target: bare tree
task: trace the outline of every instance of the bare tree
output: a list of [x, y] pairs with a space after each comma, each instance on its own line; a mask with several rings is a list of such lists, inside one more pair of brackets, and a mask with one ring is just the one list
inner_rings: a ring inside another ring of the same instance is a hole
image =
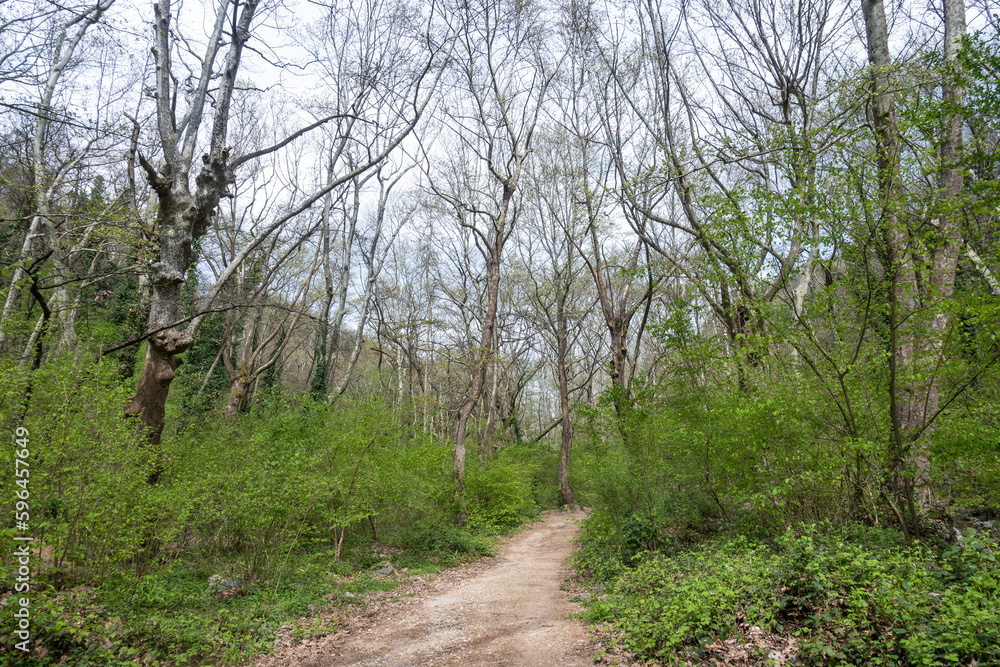
[[[637, 2], [635, 10], [644, 30], [633, 54], [620, 41], [600, 42], [604, 69], [612, 82], [600, 105], [624, 203], [634, 212], [626, 217], [641, 238], [698, 289], [726, 330], [730, 349], [735, 351], [741, 386], [748, 387], [747, 367], [757, 366], [765, 356], [763, 305], [779, 297], [795, 273], [802, 271], [808, 285], [818, 260], [819, 221], [812, 215], [817, 189], [817, 157], [851, 118], [826, 82], [844, 72], [838, 49], [845, 41], [848, 12], [834, 0], [770, 5], [742, 0], [683, 3], [675, 13], [657, 2]], [[812, 249], [804, 263], [801, 259], [808, 242]], [[658, 236], [657, 227], [671, 232]]]
[[[321, 314], [322, 319], [316, 346], [317, 365], [312, 384], [312, 391], [324, 400], [328, 398], [327, 388], [332, 380], [335, 371], [342, 326], [348, 311], [347, 300], [351, 279], [353, 249], [356, 244], [357, 225], [361, 209], [362, 189], [375, 174], [371, 173], [363, 177], [355, 177], [350, 184], [350, 191], [344, 193], [348, 198], [342, 204], [339, 211], [335, 211], [332, 205], [333, 192], [328, 193], [323, 204], [321, 234], [325, 290]], [[341, 220], [341, 228], [336, 235], [337, 242], [336, 253], [337, 265], [334, 277], [334, 249], [331, 245], [331, 219], [338, 213]], [[337, 307], [332, 320], [328, 316], [336, 297]], [[332, 179], [334, 172], [333, 159], [331, 155], [328, 173]]]
[[567, 145], [574, 139], [562, 135], [553, 138], [539, 150], [543, 157], [533, 174], [532, 189], [536, 218], [530, 228], [530, 243], [522, 244], [525, 265], [532, 284], [533, 300], [539, 316], [538, 328], [551, 336], [559, 398], [561, 433], [558, 481], [564, 505], [573, 504], [574, 496], [569, 481], [569, 468], [574, 427], [571, 400], [573, 393], [584, 388], [586, 383], [570, 386], [583, 369], [576, 368], [574, 351], [585, 326], [585, 314], [596, 304], [593, 292], [584, 289], [584, 265], [573, 242], [583, 234], [587, 218], [578, 203], [584, 195], [585, 185], [581, 182], [578, 162], [573, 160], [572, 149]]
[[[228, 414], [235, 415], [245, 411], [249, 405], [252, 388], [259, 377], [279, 362], [296, 333], [296, 328], [309, 308], [310, 285], [321, 261], [318, 251], [315, 258], [297, 289], [287, 301], [280, 298], [281, 290], [272, 282], [278, 279], [276, 268], [288, 265], [284, 258], [274, 264], [255, 291], [259, 293], [270, 293], [269, 297], [258, 296], [253, 299], [247, 318], [232, 316], [228, 320], [221, 348], [221, 357], [230, 380], [230, 393], [226, 408]], [[236, 358], [232, 355], [232, 341], [235, 324], [242, 319], [242, 342], [238, 348]], [[238, 280], [236, 287], [241, 288]]]
[[[52, 40], [45, 49], [49, 56], [49, 65], [39, 77], [42, 81], [38, 101], [31, 113], [34, 117], [34, 129], [31, 144], [31, 163], [33, 180], [34, 210], [11, 279], [11, 287], [7, 294], [0, 317], [0, 345], [4, 343], [5, 331], [2, 325], [8, 322], [18, 295], [21, 282], [25, 276], [25, 265], [35, 241], [41, 237], [55, 268], [60, 285], [49, 300], [49, 307], [57, 316], [66, 310], [68, 293], [66, 285], [70, 277], [69, 256], [59, 237], [55, 213], [52, 209], [54, 195], [58, 192], [69, 172], [78, 165], [95, 141], [96, 137], [89, 140], [86, 145], [68, 153], [67, 157], [56, 165], [48, 146], [51, 128], [62, 121], [62, 114], [54, 105], [54, 100], [63, 77], [72, 66], [82, 42], [89, 29], [98, 23], [115, 0], [100, 0], [94, 4], [55, 13], [53, 17]], [[71, 345], [73, 338], [73, 321], [71, 317], [63, 326], [65, 343]], [[40, 319], [31, 338], [37, 339], [40, 332]], [[10, 57], [4, 56], [3, 61], [11, 67], [20, 68], [9, 63]], [[29, 340], [29, 349], [34, 344]]]
[[470, 383], [459, 409], [455, 435], [454, 470], [457, 497], [463, 496], [468, 421], [484, 390], [494, 343], [503, 249], [515, 226], [518, 213], [516, 196], [533, 142], [533, 137], [548, 89], [557, 68], [547, 50], [545, 28], [540, 6], [534, 3], [503, 0], [481, 0], [454, 5], [450, 17], [460, 25], [454, 84], [456, 92], [461, 91], [453, 110], [449, 109], [447, 120], [457, 143], [466, 147], [476, 163], [467, 165], [468, 187], [462, 192], [451, 191], [432, 175], [430, 189], [450, 206], [459, 225], [471, 231], [486, 263], [487, 302], [481, 325], [478, 348], [474, 353]]
[[[192, 345], [195, 332], [177, 330], [178, 323], [183, 320], [181, 290], [188, 269], [195, 260], [192, 243], [203, 236], [211, 223], [220, 199], [225, 195], [235, 166], [230, 163], [227, 143], [230, 108], [244, 49], [259, 2], [251, 0], [241, 5], [224, 0], [218, 4], [212, 33], [202, 55], [199, 75], [188, 79], [193, 89], [186, 108], [179, 119], [176, 113], [182, 87], [174, 84], [177, 76], [172, 65], [180, 56], [176, 30], [171, 27], [175, 10], [169, 0], [158, 0], [154, 6], [155, 97], [159, 148], [162, 152], [162, 164], [158, 170], [145, 158], [139, 159], [159, 202], [157, 225], [159, 257], [152, 267], [150, 312], [147, 326], [149, 333], [145, 357], [135, 396], [125, 406], [126, 415], [140, 415], [153, 445], [159, 443], [163, 427], [167, 394], [181, 360], [177, 356]], [[217, 78], [208, 151], [203, 156], [192, 188], [193, 163], [208, 99], [210, 84]], [[224, 46], [226, 50], [221, 71], [217, 70], [217, 56]], [[227, 44], [224, 38], [228, 22], [231, 28]]]
[[[169, 0], [159, 0], [154, 8], [155, 97], [159, 147], [163, 157], [159, 170], [144, 158], [139, 159], [159, 202], [157, 226], [159, 258], [152, 266], [152, 291], [145, 358], [136, 393], [126, 406], [127, 415], [141, 415], [151, 443], [158, 444], [163, 427], [166, 398], [180, 360], [177, 356], [190, 347], [206, 314], [197, 315], [186, 329], [182, 329], [181, 290], [188, 269], [196, 259], [191, 244], [202, 237], [211, 224], [220, 199], [230, 194], [227, 189], [240, 165], [281, 148], [311, 130], [345, 115], [339, 112], [331, 113], [273, 145], [233, 159], [227, 144], [230, 110], [241, 61], [259, 3], [255, 0], [240, 3], [223, 0], [217, 7], [213, 30], [197, 65], [183, 87], [178, 85], [174, 64], [192, 49], [171, 26], [175, 9]], [[379, 126], [385, 140], [371, 146], [362, 161], [352, 165], [276, 217], [237, 253], [206, 297], [202, 307], [209, 307], [238, 267], [272, 233], [322, 199], [329, 192], [381, 163], [412, 130], [427, 104], [437, 76], [432, 76], [430, 85], [424, 85], [448, 46], [431, 38], [430, 27], [436, 19], [436, 13], [429, 18], [425, 41], [415, 40], [412, 55], [415, 66], [393, 81], [395, 122]], [[207, 149], [195, 176], [193, 164], [203, 119], [210, 106], [212, 115]], [[187, 108], [179, 118], [176, 112], [182, 97], [187, 100]], [[220, 66], [216, 63], [223, 48], [225, 53]]]
[[[400, 116], [400, 92], [411, 87], [413, 52], [408, 35], [412, 31], [413, 15], [406, 3], [395, 0], [366, 0], [346, 4], [331, 2], [320, 19], [308, 25], [304, 32], [304, 41], [315, 60], [315, 67], [324, 83], [314, 105], [316, 115], [341, 114], [324, 131], [323, 159], [327, 183], [344, 169], [364, 163], [387, 142], [395, 140], [393, 128]], [[349, 191], [332, 190], [323, 200], [324, 283], [326, 292], [321, 311], [322, 323], [317, 343], [317, 371], [323, 370], [322, 375], [314, 375], [312, 390], [326, 398], [334, 380], [344, 319], [348, 312], [347, 297], [351, 281], [353, 254], [363, 189], [371, 174], [344, 184]]]
[[[404, 169], [392, 174], [381, 169], [374, 173], [380, 186], [377, 207], [368, 226], [365, 230], [360, 250], [365, 266], [366, 274], [352, 349], [340, 381], [327, 398], [331, 404], [343, 395], [352, 379], [361, 351], [375, 287], [394, 242], [402, 229], [407, 216], [406, 211], [390, 212], [390, 194], [408, 170]], [[390, 215], [395, 219], [387, 219]]]

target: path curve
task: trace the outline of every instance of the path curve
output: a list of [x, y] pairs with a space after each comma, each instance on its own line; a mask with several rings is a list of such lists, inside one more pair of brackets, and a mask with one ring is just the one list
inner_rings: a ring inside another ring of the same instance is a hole
[[280, 664], [302, 667], [378, 666], [383, 667], [413, 667], [425, 665], [475, 667], [532, 667], [592, 665], [588, 628], [582, 620], [570, 617], [583, 610], [561, 586], [571, 572], [566, 566], [583, 512], [552, 512], [526, 531], [514, 536], [481, 571], [426, 595], [403, 600], [402, 606], [375, 616], [367, 626], [349, 634], [342, 632], [316, 641], [305, 656], [299, 646], [294, 661]]

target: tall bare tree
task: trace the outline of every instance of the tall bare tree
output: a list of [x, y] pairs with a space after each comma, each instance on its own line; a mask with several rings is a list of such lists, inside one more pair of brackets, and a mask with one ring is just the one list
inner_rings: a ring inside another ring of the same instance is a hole
[[[698, 290], [725, 329], [743, 388], [749, 386], [749, 370], [765, 358], [764, 305], [780, 297], [796, 272], [806, 273], [806, 285], [817, 261], [819, 227], [812, 213], [818, 188], [817, 157], [850, 119], [827, 82], [843, 72], [836, 58], [846, 38], [847, 9], [833, 0], [764, 4], [747, 0], [701, 1], [680, 4], [673, 13], [665, 3], [639, 1], [633, 6], [643, 29], [633, 52], [619, 41], [600, 41], [605, 71], [612, 82], [600, 106], [623, 195], [635, 231]], [[802, 262], [807, 243], [814, 249]]]
[[[67, 308], [67, 284], [70, 279], [69, 255], [59, 237], [53, 201], [69, 173], [86, 155], [95, 139], [69, 153], [65, 159], [56, 161], [50, 151], [51, 129], [66, 117], [53, 104], [65, 74], [72, 68], [88, 30], [98, 23], [113, 4], [115, 0], [99, 0], [95, 3], [55, 12], [52, 19], [51, 40], [42, 51], [47, 52], [49, 61], [37, 77], [41, 80], [40, 96], [30, 112], [34, 118], [34, 128], [31, 144], [31, 164], [33, 181], [34, 209], [11, 279], [11, 287], [6, 296], [0, 318], [0, 346], [4, 343], [6, 333], [3, 325], [9, 321], [25, 275], [25, 265], [38, 238], [50, 257], [59, 283], [48, 305], [58, 318]], [[63, 325], [64, 343], [71, 346], [73, 339], [73, 321], [70, 317]], [[5, 54], [0, 61], [17, 70], [25, 69], [20, 65], [14, 65], [15, 54]], [[39, 337], [42, 322], [40, 318], [31, 339]], [[35, 344], [29, 340], [29, 350]], [[40, 56], [37, 62], [45, 62]]]
[[575, 239], [581, 236], [587, 218], [578, 205], [584, 189], [579, 177], [580, 173], [571, 157], [567, 156], [569, 137], [557, 137], [539, 150], [543, 158], [533, 174], [532, 185], [535, 220], [529, 229], [530, 241], [523, 246], [526, 256], [523, 260], [533, 287], [533, 301], [539, 314], [539, 329], [548, 333], [554, 343], [556, 380], [558, 385], [561, 435], [558, 481], [563, 503], [569, 505], [575, 500], [569, 480], [569, 469], [574, 428], [571, 395], [586, 385], [571, 386], [582, 369], [575, 368], [574, 353], [585, 322], [584, 314], [595, 305], [593, 292], [584, 289], [584, 266], [574, 245]]
[[408, 170], [403, 169], [393, 172], [389, 169], [379, 169], [375, 174], [379, 184], [379, 194], [376, 210], [371, 214], [371, 218], [363, 232], [363, 239], [360, 249], [366, 272], [361, 298], [353, 344], [340, 380], [330, 393], [327, 400], [332, 403], [344, 394], [352, 379], [362, 348], [373, 296], [377, 282], [395, 241], [402, 229], [407, 216], [405, 210], [392, 210], [390, 195]]
[[475, 161], [467, 166], [466, 186], [461, 193], [447, 188], [432, 175], [430, 189], [450, 206], [459, 225], [471, 231], [485, 260], [487, 305], [481, 321], [478, 349], [474, 350], [470, 383], [460, 405], [455, 432], [454, 469], [457, 496], [461, 497], [464, 490], [467, 425], [484, 390], [494, 344], [503, 251], [518, 219], [517, 195], [546, 95], [557, 68], [547, 44], [542, 9], [537, 3], [505, 0], [478, 0], [453, 6], [450, 17], [460, 26], [453, 85], [462, 92], [447, 120], [457, 141]]
[[[181, 362], [177, 356], [190, 347], [206, 313], [199, 314], [183, 329], [181, 288], [195, 259], [192, 244], [205, 234], [236, 170], [244, 163], [284, 147], [307, 132], [352, 112], [336, 110], [271, 146], [234, 158], [227, 145], [231, 105], [245, 45], [249, 39], [259, 0], [222, 0], [217, 6], [213, 30], [191, 76], [184, 80], [175, 70], [175, 64], [192, 48], [172, 25], [177, 9], [169, 0], [158, 0], [154, 8], [155, 92], [158, 144], [162, 154], [159, 169], [141, 156], [140, 162], [159, 201], [157, 225], [159, 258], [152, 266], [152, 295], [147, 330], [147, 350], [135, 396], [126, 404], [126, 415], [140, 415], [152, 445], [160, 442], [169, 387]], [[377, 126], [384, 140], [370, 144], [362, 161], [345, 167], [341, 173], [278, 215], [236, 254], [205, 298], [203, 307], [209, 307], [238, 267], [273, 232], [317, 203], [329, 192], [372, 168], [386, 158], [414, 128], [427, 104], [441, 70], [432, 75], [451, 42], [432, 34], [437, 14], [433, 11], [423, 32], [425, 39], [410, 39], [410, 69], [390, 73], [387, 103], [392, 102], [393, 121]], [[206, 149], [196, 170], [194, 164], [204, 117], [209, 110], [212, 115]], [[181, 99], [188, 101], [182, 117], [176, 114]]]
[[[155, 99], [158, 140], [163, 160], [158, 170], [144, 156], [140, 161], [159, 202], [157, 222], [159, 257], [152, 267], [151, 296], [146, 353], [135, 396], [126, 404], [126, 415], [141, 415], [152, 445], [160, 443], [168, 391], [181, 360], [176, 356], [188, 349], [194, 341], [194, 331], [177, 329], [183, 319], [181, 289], [190, 266], [195, 260], [192, 243], [206, 233], [221, 198], [226, 195], [235, 165], [230, 162], [227, 143], [230, 108], [245, 44], [251, 38], [251, 28], [260, 0], [249, 0], [243, 4], [224, 0], [217, 5], [213, 29], [200, 60], [200, 72], [187, 80], [192, 92], [182, 116], [177, 116], [177, 104], [183, 97], [183, 87], [174, 84], [178, 77], [173, 64], [180, 60], [177, 28], [172, 27], [176, 9], [169, 0], [158, 0], [154, 6]], [[210, 83], [217, 82], [213, 102], [209, 145], [197, 170], [193, 164], [208, 103]], [[221, 68], [216, 62], [221, 49], [226, 48]]]

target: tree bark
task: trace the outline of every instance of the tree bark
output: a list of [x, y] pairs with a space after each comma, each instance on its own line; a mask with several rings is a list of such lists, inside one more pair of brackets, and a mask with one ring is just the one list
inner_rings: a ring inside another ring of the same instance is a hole
[[[934, 315], [930, 325], [929, 358], [935, 362], [945, 354], [944, 343], [951, 321], [949, 307], [954, 294], [956, 272], [963, 239], [961, 226], [962, 216], [962, 193], [964, 188], [962, 132], [964, 121], [962, 110], [964, 94], [958, 55], [966, 28], [966, 21], [964, 0], [944, 0], [944, 45], [943, 100], [946, 107], [941, 148], [940, 203], [943, 208], [939, 213], [937, 230], [941, 236], [931, 258], [930, 292], [929, 297], [934, 309]], [[927, 440], [931, 433], [929, 429], [913, 444], [917, 454], [914, 459], [917, 502], [923, 511], [931, 510], [937, 503], [931, 488], [929, 454]], [[938, 379], [931, 370], [924, 402], [923, 420], [933, 418], [939, 410], [940, 390]]]
[[558, 474], [558, 481], [562, 500], [564, 505], [571, 505], [576, 501], [569, 482], [569, 473], [570, 455], [573, 432], [573, 428], [570, 416], [569, 390], [567, 369], [568, 343], [566, 304], [569, 286], [562, 286], [556, 313], [557, 335], [557, 368], [560, 402], [560, 409], [562, 421], [560, 455]]
[[493, 440], [499, 404], [500, 373], [499, 363], [493, 362], [490, 366], [490, 385], [489, 398], [487, 402], [487, 417], [478, 452], [480, 462], [485, 463], [488, 453], [493, 447]]
[[[321, 247], [325, 290], [323, 303], [321, 307], [315, 350], [315, 366], [313, 379], [311, 385], [311, 392], [315, 398], [326, 398], [328, 387], [330, 356], [328, 352], [329, 318], [334, 296], [334, 285], [331, 260], [330, 223], [333, 196], [331, 191], [324, 196], [321, 214]], [[327, 166], [327, 183], [334, 180], [334, 165], [332, 155]]]
[[159, 258], [152, 266], [150, 311], [147, 323], [147, 349], [136, 392], [125, 408], [125, 415], [140, 416], [150, 445], [159, 445], [165, 421], [165, 408], [171, 382], [182, 361], [177, 357], [193, 344], [196, 326], [180, 331], [176, 324], [182, 320], [181, 291], [187, 272], [196, 259], [192, 244], [204, 235], [231, 178], [228, 149], [226, 143], [230, 104], [243, 49], [259, 0], [246, 0], [238, 17], [216, 90], [209, 152], [202, 157], [202, 165], [195, 180], [195, 191], [191, 193], [189, 181], [192, 159], [205, 106], [214, 63], [221, 39], [229, 4], [221, 4], [216, 19], [215, 30], [203, 60], [204, 67], [188, 114], [178, 126], [171, 103], [171, 0], [158, 0], [154, 8], [157, 118], [160, 144], [163, 151], [163, 166], [160, 174], [140, 155], [140, 162], [158, 199]]
[[914, 388], [901, 380], [914, 360], [915, 353], [912, 333], [902, 326], [906, 313], [913, 312], [916, 286], [911, 262], [908, 258], [907, 233], [898, 217], [902, 191], [900, 169], [900, 140], [895, 108], [895, 98], [891, 85], [891, 61], [889, 53], [887, 24], [882, 0], [862, 0], [869, 61], [871, 68], [871, 102], [872, 124], [875, 133], [879, 191], [881, 202], [881, 225], [885, 244], [890, 287], [889, 395], [890, 399], [890, 417], [895, 464], [902, 473], [898, 482], [901, 504], [908, 512], [907, 522], [900, 527], [909, 534], [916, 531], [918, 522], [913, 493], [913, 477], [903, 468], [912, 463], [907, 435], [921, 419], [919, 402], [915, 401]]

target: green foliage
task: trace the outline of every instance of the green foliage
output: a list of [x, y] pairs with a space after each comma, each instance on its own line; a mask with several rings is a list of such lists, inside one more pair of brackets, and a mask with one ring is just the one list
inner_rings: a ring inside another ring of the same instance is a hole
[[[537, 509], [554, 509], [562, 506], [562, 499], [558, 483], [559, 451], [556, 447], [544, 442], [537, 443], [513, 443], [501, 452], [498, 462], [517, 462], [520, 474], [526, 475], [526, 481], [530, 486], [530, 497]], [[532, 511], [529, 515], [534, 516]]]
[[[206, 319], [194, 344], [184, 355], [184, 363], [177, 369], [177, 376], [171, 388], [171, 403], [179, 407], [180, 416], [186, 423], [201, 417], [218, 408], [223, 396], [229, 390], [230, 386], [224, 366], [220, 360], [209, 377], [208, 372], [219, 353], [223, 335], [224, 320], [222, 314], [211, 314]], [[204, 390], [200, 390], [204, 383]]]
[[995, 217], [996, 205], [1000, 197], [1000, 157], [997, 150], [998, 137], [995, 129], [1000, 121], [1000, 84], [996, 75], [1000, 68], [1000, 50], [996, 36], [979, 32], [964, 36], [963, 47], [959, 53], [965, 87], [965, 117], [973, 138], [968, 142], [963, 157], [970, 176], [969, 188], [974, 196], [970, 198], [970, 203], [976, 213]]
[[532, 500], [532, 488], [530, 478], [530, 469], [525, 463], [518, 461], [515, 454], [505, 451], [486, 468], [470, 467], [466, 476], [466, 500], [468, 504], [468, 520], [470, 527], [490, 533], [501, 533], [524, 522], [537, 514], [537, 509]]
[[392, 537], [391, 542], [403, 548], [431, 554], [439, 558], [460, 555], [480, 556], [489, 554], [492, 549], [492, 543], [486, 536], [444, 523], [432, 524], [428, 523], [408, 527]]
[[784, 611], [791, 621], [801, 622], [802, 649], [806, 656], [819, 665], [831, 657], [857, 664], [889, 664], [942, 665], [979, 660], [994, 660], [1000, 657], [1000, 634], [997, 630], [995, 606], [1000, 596], [1000, 575], [995, 558], [996, 541], [982, 538], [969, 530], [961, 542], [936, 553], [925, 548], [874, 549], [866, 545], [848, 542], [836, 535], [822, 536], [808, 532], [800, 537], [785, 536], [783, 559], [779, 575], [790, 596]]
[[573, 559], [574, 566], [594, 581], [602, 582], [610, 580], [621, 573], [627, 561], [622, 551], [622, 541], [612, 515], [608, 512], [600, 509], [594, 509], [581, 527], [577, 540], [577, 549]]
[[1000, 479], [1000, 416], [995, 407], [1000, 396], [1000, 385], [995, 381], [981, 382], [969, 395], [969, 400], [962, 410], [945, 415], [936, 434], [932, 456], [936, 482], [941, 494], [955, 507], [1000, 508], [1000, 487], [996, 480]]
[[655, 557], [645, 560], [634, 569], [625, 571], [589, 608], [587, 616], [592, 621], [611, 621], [626, 633], [625, 647], [645, 657], [661, 659], [676, 655], [680, 648], [705, 645], [733, 634], [741, 621], [763, 627], [773, 627], [775, 614], [773, 585], [768, 576], [773, 567], [774, 558], [762, 547], [739, 539], [719, 545], [712, 545], [700, 550], [682, 552], [672, 557]]
[[327, 331], [326, 326], [321, 326], [317, 338], [315, 367], [311, 381], [310, 388], [310, 393], [315, 400], [325, 400], [328, 390], [326, 380], [328, 369], [326, 358], [327, 336]]
[[273, 397], [263, 410], [269, 418], [213, 419], [200, 428], [180, 435], [164, 449], [172, 461], [163, 490], [165, 504], [175, 508], [175, 521], [186, 526], [184, 540], [212, 554], [242, 553], [240, 577], [269, 577], [281, 566], [282, 553], [272, 545], [302, 534], [342, 530], [369, 523], [389, 528], [401, 521], [409, 521], [428, 513], [438, 493], [448, 482], [441, 464], [441, 451], [426, 440], [401, 438], [390, 413], [373, 404], [340, 405], [337, 411], [328, 411], [320, 404], [308, 403], [300, 413]]
[[[155, 454], [140, 447], [133, 423], [122, 419], [121, 408], [128, 394], [117, 383], [117, 366], [114, 360], [81, 367], [70, 358], [52, 361], [36, 373], [32, 402], [22, 425], [29, 431], [31, 519], [32, 536], [50, 552], [50, 566], [41, 581], [58, 586], [80, 579], [83, 566], [98, 578], [135, 562], [148, 534], [148, 525], [157, 512], [155, 498], [145, 492], [149, 473], [155, 463]], [[14, 475], [0, 479], [0, 493], [9, 498], [14, 496]], [[3, 415], [11, 415], [14, 401], [6, 396]], [[11, 452], [4, 452], [4, 460], [11, 462]], [[12, 433], [12, 421], [3, 425]]]
[[644, 548], [655, 549], [674, 542], [694, 540], [717, 529], [723, 522], [740, 523], [745, 531], [772, 533], [790, 521], [834, 518], [841, 522], [866, 511], [858, 499], [844, 503], [844, 486], [849, 481], [861, 486], [873, 483], [873, 473], [866, 466], [859, 472], [856, 466], [859, 455], [872, 460], [872, 440], [830, 440], [826, 430], [832, 406], [817, 398], [809, 376], [789, 375], [751, 393], [693, 385], [682, 367], [676, 376], [664, 378], [659, 385], [636, 388], [644, 409], [630, 411], [621, 418], [611, 410], [598, 411], [587, 442], [578, 446], [577, 463], [596, 473], [590, 478], [585, 471], [580, 477], [584, 487], [582, 498], [608, 512], [621, 540], [626, 522], [642, 522]]
[[[728, 538], [669, 555], [651, 553], [634, 568], [613, 568], [604, 593], [591, 602], [587, 617], [596, 622], [609, 622], [624, 632], [624, 644], [644, 658], [675, 662], [699, 656], [706, 645], [756, 626], [768, 633], [792, 634], [798, 638], [798, 657], [804, 664], [901, 665], [947, 665], [1000, 660], [1000, 636], [995, 608], [1000, 600], [1000, 571], [996, 556], [998, 542], [969, 530], [961, 541], [940, 550], [901, 546], [899, 534], [855, 526], [825, 534], [808, 525], [797, 532], [788, 531], [769, 546], [743, 537]], [[581, 535], [586, 543], [607, 526], [599, 514]], [[594, 557], [585, 542], [579, 566], [587, 567]]]
[[[313, 608], [396, 583], [366, 574], [385, 559], [419, 573], [491, 552], [498, 534], [535, 515], [534, 483], [552, 461], [548, 453], [515, 447], [470, 474], [470, 520], [465, 527], [456, 526], [449, 449], [432, 435], [411, 432], [378, 400], [340, 400], [335, 411], [308, 399], [296, 407], [269, 393], [252, 414], [234, 418], [188, 415], [186, 427], [166, 431], [161, 450], [145, 447], [133, 421], [122, 420], [121, 409], [131, 388], [120, 384], [116, 358], [91, 365], [53, 358], [33, 377], [36, 388], [23, 423], [30, 433], [32, 534], [42, 555], [34, 560], [36, 585], [32, 592], [34, 646], [42, 648], [23, 664], [113, 665], [234, 663], [269, 646], [277, 629]], [[24, 404], [27, 376], [7, 361], [0, 368], [0, 413], [10, 433]], [[12, 656], [12, 614], [0, 618], [0, 663]], [[212, 575], [238, 583], [228, 594], [211, 587]], [[8, 565], [0, 574], [0, 589], [12, 590], [14, 570]], [[14, 496], [13, 475], [0, 479], [4, 495]], [[158, 485], [148, 484], [149, 473], [159, 464], [164, 468]], [[167, 408], [178, 413], [187, 399], [179, 392]], [[5, 562], [14, 543], [4, 538]], [[303, 628], [303, 633], [320, 632], [325, 628]]]

